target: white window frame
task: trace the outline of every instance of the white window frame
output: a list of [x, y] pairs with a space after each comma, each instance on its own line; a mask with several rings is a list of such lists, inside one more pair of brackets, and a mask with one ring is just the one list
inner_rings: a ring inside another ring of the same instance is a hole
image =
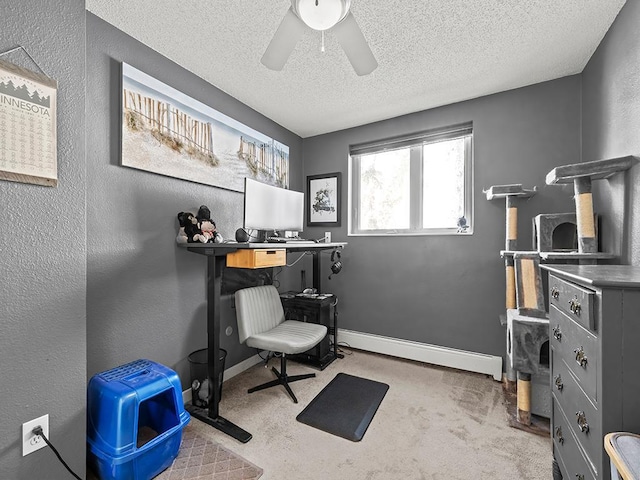
[[[349, 163], [348, 200], [348, 236], [404, 236], [427, 235], [473, 235], [473, 198], [474, 194], [473, 181], [473, 127], [470, 123], [440, 129], [363, 144], [350, 146]], [[360, 174], [360, 156], [366, 154], [377, 153], [410, 147], [410, 164], [411, 178], [410, 195], [411, 201], [410, 228], [398, 230], [378, 229], [359, 230]], [[422, 207], [423, 175], [422, 148], [424, 144], [456, 139], [464, 137], [464, 215], [467, 222], [467, 229], [453, 228], [422, 228]]]

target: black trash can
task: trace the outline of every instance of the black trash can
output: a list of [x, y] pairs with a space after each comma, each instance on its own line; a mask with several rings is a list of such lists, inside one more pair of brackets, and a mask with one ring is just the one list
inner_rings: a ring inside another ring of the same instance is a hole
[[[204, 348], [193, 352], [187, 357], [190, 365], [190, 369], [192, 396], [192, 405], [202, 408], [208, 408], [209, 385], [208, 376], [208, 349]], [[228, 353], [223, 349], [219, 349], [221, 368], [218, 384], [220, 399], [221, 397], [226, 355]]]

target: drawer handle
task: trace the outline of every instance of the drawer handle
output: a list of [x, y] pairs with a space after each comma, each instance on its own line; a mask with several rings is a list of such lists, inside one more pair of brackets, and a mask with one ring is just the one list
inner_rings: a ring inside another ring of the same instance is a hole
[[559, 325], [555, 326], [552, 331], [553, 335], [553, 336], [556, 340], [561, 341], [562, 335]]
[[577, 316], [580, 316], [581, 310], [581, 305], [578, 300], [577, 296], [575, 297], [569, 301], [569, 308], [572, 313]]
[[555, 429], [555, 435], [559, 443], [562, 444], [564, 443], [564, 438], [562, 434], [562, 430], [560, 426], [557, 426]]
[[552, 286], [550, 293], [552, 298], [557, 299], [559, 298], [560, 294], [558, 287], [554, 286], [553, 288]]
[[587, 363], [588, 363], [586, 354], [585, 353], [582, 346], [580, 346], [580, 347], [574, 350], [575, 356], [576, 361], [581, 367], [586, 368]]
[[560, 373], [554, 377], [554, 381], [556, 388], [560, 391], [564, 390], [563, 389], [563, 384]]
[[586, 415], [585, 415], [584, 411], [580, 411], [576, 412], [577, 422], [582, 433], [589, 433], [589, 425], [586, 419]]

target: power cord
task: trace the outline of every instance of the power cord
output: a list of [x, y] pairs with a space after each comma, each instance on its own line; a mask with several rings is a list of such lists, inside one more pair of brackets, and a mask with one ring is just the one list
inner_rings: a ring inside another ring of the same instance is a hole
[[352, 355], [353, 353], [352, 351], [348, 351], [341, 348], [339, 347], [342, 347], [350, 349], [353, 348], [346, 342], [338, 342], [337, 347], [338, 345], [337, 352], [340, 353], [341, 353], [345, 355]]
[[293, 263], [285, 265], [288, 267], [292, 267], [293, 266], [301, 260], [308, 252], [303, 252]]
[[57, 450], [45, 435], [41, 426], [37, 426], [33, 428], [32, 432], [34, 435], [38, 435], [42, 437], [47, 445], [51, 448], [57, 457], [67, 470], [78, 480], [83, 480], [75, 473], [71, 469], [63, 459]]
[[267, 368], [269, 359], [271, 358], [271, 352], [267, 351], [266, 353], [266, 357], [262, 357], [261, 352], [261, 350], [256, 348], [257, 354], [260, 357], [264, 364], [265, 368]]
[[244, 229], [248, 236], [249, 241], [250, 240], [253, 239], [258, 240], [260, 239], [260, 235], [259, 234], [257, 235], [254, 234], [254, 230], [252, 229], [248, 231], [245, 229]]
[[272, 285], [276, 287], [276, 289], [280, 289], [280, 282], [277, 278], [277, 277], [281, 272], [282, 274], [283, 268], [281, 267], [274, 267], [273, 274], [271, 279]]
[[261, 349], [256, 348], [257, 354], [262, 360], [265, 368], [268, 368], [268, 363], [271, 358], [280, 358], [281, 354], [276, 352], [268, 351], [266, 351], [266, 357], [261, 356]]

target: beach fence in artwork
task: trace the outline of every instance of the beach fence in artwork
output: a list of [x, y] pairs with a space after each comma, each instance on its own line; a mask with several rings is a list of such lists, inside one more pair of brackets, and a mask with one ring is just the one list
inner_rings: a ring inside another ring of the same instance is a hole
[[[133, 131], [147, 131], [161, 143], [178, 152], [185, 152], [192, 156], [200, 159], [213, 166], [217, 166], [221, 161], [214, 152], [213, 123], [198, 120], [167, 102], [156, 99], [125, 88], [123, 92], [124, 121], [126, 127]], [[289, 153], [287, 149], [280, 147], [272, 140], [268, 142], [261, 142], [237, 132], [239, 139], [238, 151], [233, 153], [240, 160], [244, 161], [255, 178], [262, 177], [271, 183], [284, 187], [289, 186]]]
[[149, 129], [161, 142], [178, 151], [185, 149], [190, 154], [204, 157], [212, 166], [218, 163], [213, 151], [213, 131], [211, 123], [197, 120], [168, 103], [125, 89], [123, 97], [124, 104], [125, 120], [129, 128], [133, 130]]
[[240, 143], [238, 153], [239, 158], [245, 160], [249, 168], [254, 175], [261, 173], [270, 178], [275, 179], [280, 186], [288, 186], [288, 155], [284, 150], [265, 143], [258, 143], [240, 135]]

